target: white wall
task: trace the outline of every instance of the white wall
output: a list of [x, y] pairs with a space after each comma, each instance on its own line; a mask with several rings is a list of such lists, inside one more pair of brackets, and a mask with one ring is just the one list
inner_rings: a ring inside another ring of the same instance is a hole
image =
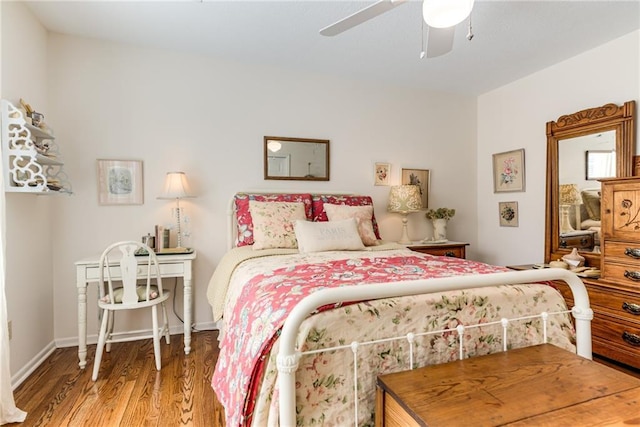
[[[237, 191], [251, 189], [307, 189], [311, 191], [349, 191], [373, 195], [383, 237], [396, 241], [400, 235], [400, 216], [385, 214], [388, 187], [374, 186], [374, 162], [391, 162], [393, 183], [399, 183], [401, 167], [432, 169], [431, 205], [457, 208], [457, 215], [450, 223], [451, 238], [471, 241], [471, 257], [475, 246], [475, 187], [469, 184], [475, 178], [475, 99], [413, 90], [384, 87], [273, 68], [243, 65], [201, 56], [140, 48], [50, 33], [48, 49], [49, 124], [55, 129], [76, 194], [55, 199], [53, 239], [55, 338], [66, 345], [76, 339], [74, 260], [97, 253], [111, 241], [129, 238], [139, 239], [157, 224], [171, 225], [170, 202], [157, 200], [166, 171], [184, 170], [198, 196], [183, 203], [191, 219], [192, 239], [186, 243], [198, 249], [195, 276], [195, 321], [203, 327], [212, 319], [205, 295], [209, 278], [226, 249], [226, 214], [231, 196]], [[331, 144], [331, 180], [327, 182], [287, 182], [263, 180], [263, 136], [267, 135], [329, 139]], [[143, 159], [145, 202], [142, 206], [98, 206], [96, 190], [96, 159]], [[427, 236], [427, 221], [416, 213], [410, 219], [412, 236], [416, 239]], [[95, 311], [89, 306], [89, 331], [97, 331]], [[127, 327], [146, 327], [146, 316], [142, 324], [127, 318]], [[175, 327], [178, 321], [172, 316], [170, 320]]]
[[[52, 199], [48, 197], [10, 193], [6, 195], [7, 252], [6, 293], [9, 318], [12, 322], [11, 359], [11, 371], [14, 375], [46, 348], [52, 349], [54, 336], [53, 319], [53, 266], [51, 228], [54, 224], [51, 220], [52, 212], [51, 207]], [[38, 111], [46, 114], [49, 110], [47, 80], [47, 33], [27, 8], [18, 2], [2, 2], [2, 90], [1, 97], [16, 102], [22, 97]]]
[[[478, 255], [483, 261], [503, 265], [542, 262], [544, 257], [546, 144], [545, 123], [556, 119], [560, 116], [611, 102], [621, 104], [629, 100], [640, 101], [640, 30], [630, 34], [486, 94], [478, 97], [478, 155], [477, 162], [478, 178], [477, 183], [478, 205]], [[525, 148], [526, 168], [526, 192], [493, 194], [492, 169], [492, 153]], [[517, 201], [519, 206], [519, 228], [498, 227], [498, 205], [499, 201]]]

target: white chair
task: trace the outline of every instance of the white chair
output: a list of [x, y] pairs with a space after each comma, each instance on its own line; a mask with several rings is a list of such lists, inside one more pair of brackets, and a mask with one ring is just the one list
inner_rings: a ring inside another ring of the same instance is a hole
[[[109, 353], [113, 333], [114, 315], [116, 311], [138, 309], [150, 307], [152, 311], [154, 353], [157, 371], [161, 369], [160, 341], [161, 335], [165, 336], [167, 344], [169, 344], [168, 320], [165, 306], [165, 302], [170, 296], [170, 292], [163, 290], [159, 267], [156, 255], [147, 245], [134, 241], [125, 241], [115, 243], [106, 248], [100, 259], [99, 266], [100, 275], [99, 279], [100, 295], [98, 305], [102, 312], [102, 318], [95, 358], [92, 379], [96, 381], [98, 374], [105, 344]], [[164, 323], [161, 329], [158, 325], [157, 304], [162, 304], [163, 319]], [[122, 287], [114, 287], [114, 280], [122, 283]], [[146, 283], [138, 285], [138, 278]], [[140, 252], [144, 255], [135, 255]]]

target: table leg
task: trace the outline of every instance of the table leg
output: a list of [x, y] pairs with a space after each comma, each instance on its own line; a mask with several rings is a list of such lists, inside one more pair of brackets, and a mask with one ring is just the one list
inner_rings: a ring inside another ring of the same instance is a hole
[[79, 364], [80, 368], [84, 369], [86, 365], [87, 347], [86, 340], [87, 318], [87, 287], [85, 282], [77, 281], [78, 303], [78, 350]]
[[189, 354], [190, 352], [192, 317], [192, 309], [193, 305], [192, 300], [192, 264], [190, 261], [185, 264], [185, 275], [183, 280], [184, 286], [184, 348], [185, 354]]

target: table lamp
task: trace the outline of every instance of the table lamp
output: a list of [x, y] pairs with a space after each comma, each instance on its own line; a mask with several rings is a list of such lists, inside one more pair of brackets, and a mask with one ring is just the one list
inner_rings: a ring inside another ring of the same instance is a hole
[[411, 240], [409, 239], [407, 225], [408, 219], [407, 217], [409, 213], [420, 211], [422, 207], [420, 189], [418, 185], [400, 185], [391, 187], [387, 207], [388, 212], [398, 213], [402, 215], [402, 223], [403, 225], [401, 238], [398, 243], [403, 244], [410, 244]]
[[[568, 233], [575, 230], [570, 222], [569, 215], [569, 211], [571, 206], [579, 205], [581, 201], [581, 197], [578, 188], [576, 184], [561, 184], [559, 187], [559, 198], [561, 213], [560, 234]], [[580, 229], [580, 216], [579, 207], [576, 207], [576, 226]]]
[[181, 216], [181, 209], [179, 203], [180, 199], [194, 197], [194, 196], [190, 194], [189, 186], [184, 172], [167, 172], [165, 180], [162, 195], [157, 198], [160, 199], [176, 199], [176, 206], [175, 210], [176, 214], [177, 236], [177, 248], [182, 248]]

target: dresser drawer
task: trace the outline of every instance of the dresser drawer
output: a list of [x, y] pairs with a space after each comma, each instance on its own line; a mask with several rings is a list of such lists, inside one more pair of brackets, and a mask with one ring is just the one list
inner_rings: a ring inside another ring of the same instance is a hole
[[[160, 270], [161, 277], [171, 277], [182, 276], [184, 273], [184, 263], [165, 263], [159, 264]], [[100, 270], [97, 266], [93, 266], [86, 268], [86, 275], [85, 279], [89, 281], [98, 281]], [[121, 271], [120, 267], [111, 267], [111, 278], [118, 280], [121, 276]], [[138, 265], [138, 275], [146, 275], [147, 269], [146, 265]], [[104, 276], [107, 277], [106, 267]]]
[[608, 261], [636, 264], [640, 267], [640, 243], [636, 242], [610, 241], [605, 241], [604, 248], [605, 259]]
[[466, 247], [469, 243], [447, 243], [443, 244], [419, 245], [407, 246], [413, 251], [428, 254], [436, 256], [444, 256], [460, 258], [464, 259], [466, 256]]
[[602, 269], [602, 278], [608, 281], [618, 283], [633, 289], [635, 288], [640, 291], [640, 263], [633, 263], [621, 264], [609, 262], [605, 262]]
[[593, 347], [593, 352], [600, 355], [605, 356], [640, 369], [640, 325], [613, 318], [601, 313], [596, 312], [592, 325]]
[[634, 294], [634, 293], [593, 286], [587, 286], [588, 292], [592, 309], [597, 312], [602, 312], [608, 315], [618, 318], [623, 319], [628, 322], [637, 323], [640, 329], [640, 294]]

